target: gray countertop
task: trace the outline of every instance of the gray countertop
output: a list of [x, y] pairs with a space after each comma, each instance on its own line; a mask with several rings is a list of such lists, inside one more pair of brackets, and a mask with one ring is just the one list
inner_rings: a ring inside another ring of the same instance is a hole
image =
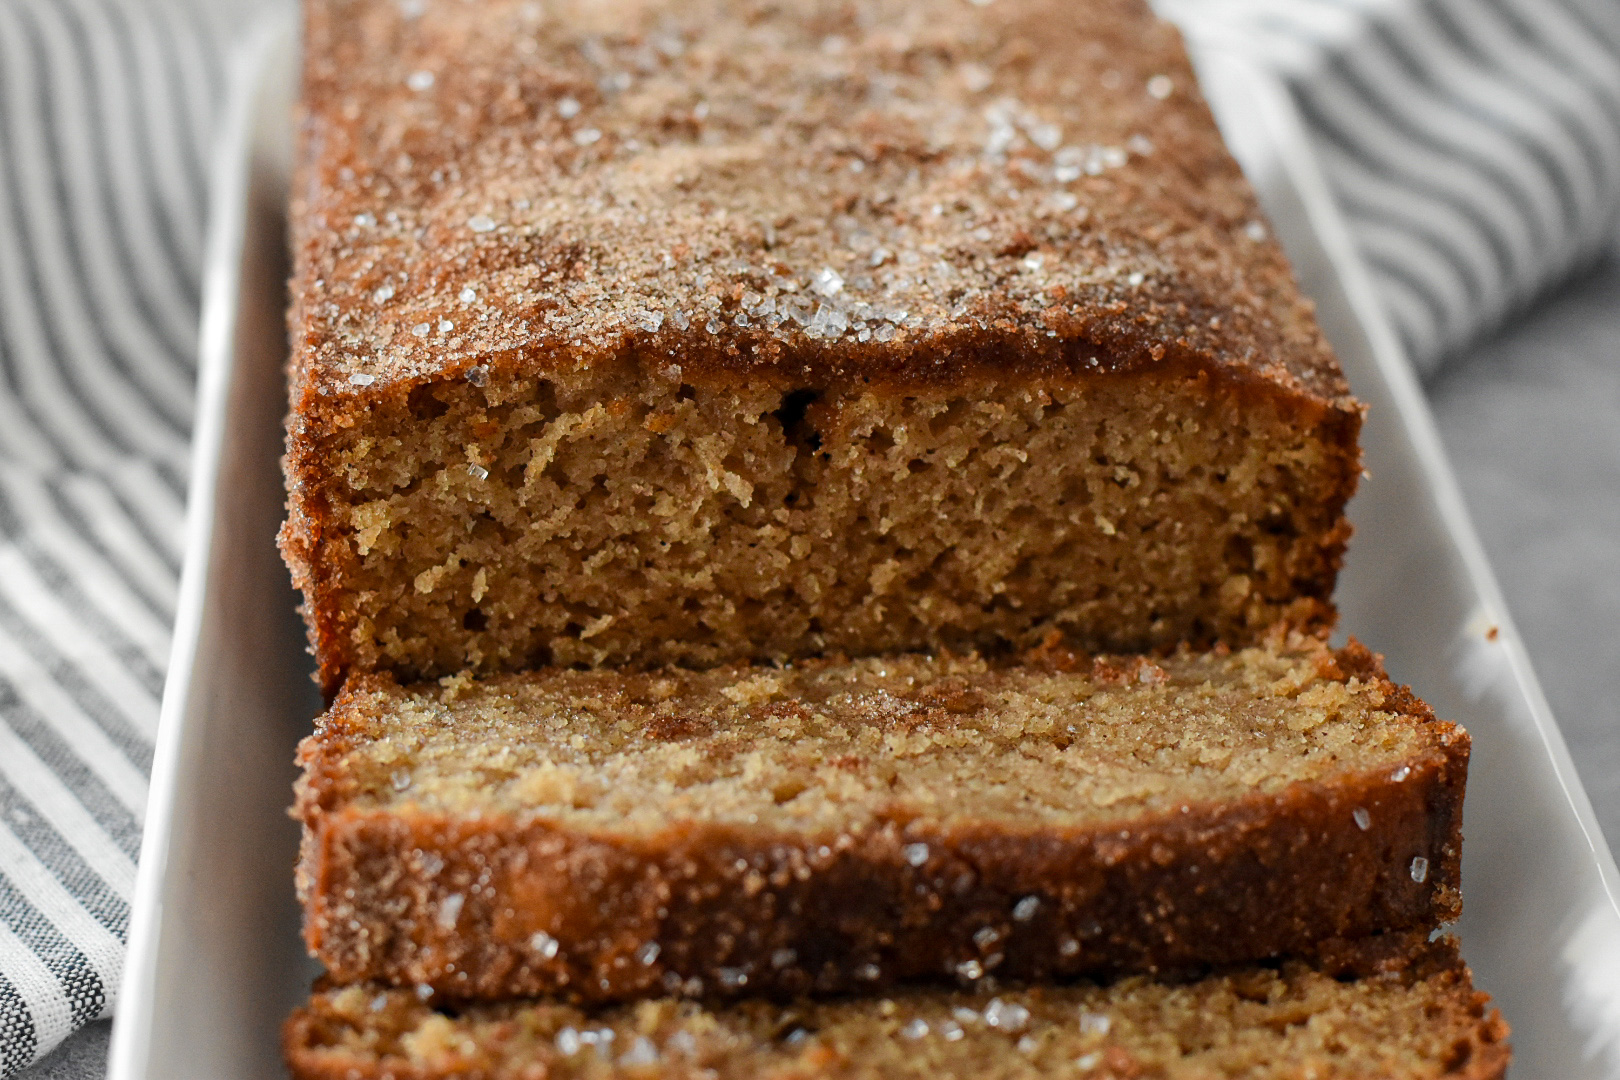
[[1575, 283], [1500, 334], [1447, 367], [1429, 389], [1440, 430], [1486, 550], [1610, 845], [1620, 842], [1620, 262], [1611, 262]]
[[[1620, 267], [1617, 261], [1582, 278], [1493, 338], [1452, 361], [1429, 389], [1439, 426], [1482, 538], [1605, 833], [1612, 843], [1620, 837]], [[104, 1075], [109, 1022], [92, 1023], [24, 1074], [21, 1080], [93, 1080]]]

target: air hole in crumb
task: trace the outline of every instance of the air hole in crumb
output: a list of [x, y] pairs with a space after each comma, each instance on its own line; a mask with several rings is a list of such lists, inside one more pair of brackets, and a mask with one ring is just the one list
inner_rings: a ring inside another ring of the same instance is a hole
[[449, 410], [450, 406], [435, 395], [433, 385], [423, 385], [412, 390], [409, 397], [409, 406], [413, 419], [419, 422], [435, 420], [445, 415]]
[[486, 630], [488, 625], [488, 617], [481, 609], [472, 609], [465, 613], [462, 621], [464, 629], [471, 631], [478, 632]]
[[1291, 538], [1297, 534], [1297, 526], [1293, 516], [1285, 514], [1270, 514], [1260, 522], [1261, 527], [1268, 535]]
[[820, 434], [807, 421], [808, 408], [820, 397], [820, 392], [810, 389], [796, 389], [784, 395], [782, 404], [773, 414], [781, 425], [785, 441], [790, 445], [807, 449], [813, 453], [822, 446]]
[[1083, 480], [1075, 479], [1065, 485], [1061, 501], [1061, 505], [1083, 507], [1089, 505], [1092, 500], [1091, 490]]
[[809, 788], [809, 782], [800, 776], [790, 776], [781, 779], [772, 787], [772, 797], [775, 804], [779, 805], [792, 801]]
[[785, 430], [792, 429], [804, 420], [809, 407], [820, 395], [817, 391], [809, 389], [796, 389], [785, 394], [781, 406], [775, 411], [775, 415]]
[[1251, 569], [1254, 565], [1254, 551], [1252, 541], [1247, 537], [1240, 534], [1234, 534], [1227, 539], [1225, 546], [1225, 555], [1226, 565], [1230, 568], [1240, 570]]

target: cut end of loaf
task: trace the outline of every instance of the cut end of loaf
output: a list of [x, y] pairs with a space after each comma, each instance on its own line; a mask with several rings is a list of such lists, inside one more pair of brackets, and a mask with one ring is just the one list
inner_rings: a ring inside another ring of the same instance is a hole
[[562, 378], [448, 379], [380, 400], [329, 434], [292, 444], [293, 510], [283, 547], [301, 582], [328, 693], [345, 670], [391, 670], [406, 679], [556, 665], [687, 666], [924, 648], [1033, 647], [1055, 630], [1086, 647], [1119, 650], [1256, 640], [1278, 620], [1318, 629], [1331, 622], [1331, 592], [1348, 532], [1342, 513], [1358, 474], [1357, 413], [1301, 402], [1199, 370], [1008, 378], [986, 374], [951, 385], [870, 386], [692, 382], [675, 365], [649, 371], [628, 363]]

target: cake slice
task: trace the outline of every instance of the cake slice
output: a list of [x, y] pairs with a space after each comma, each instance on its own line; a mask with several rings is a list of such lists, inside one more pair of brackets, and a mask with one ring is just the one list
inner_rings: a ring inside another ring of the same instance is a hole
[[887, 998], [780, 1005], [756, 1000], [723, 1006], [664, 998], [592, 1013], [558, 1003], [516, 1001], [451, 1010], [433, 1008], [412, 992], [369, 985], [319, 989], [285, 1027], [285, 1051], [294, 1080], [434, 1080], [455, 1077], [507, 1080], [640, 1077], [782, 1080], [818, 1077], [872, 1080], [1032, 1080], [1059, 1077], [1286, 1080], [1333, 1077], [1348, 1080], [1500, 1080], [1509, 1064], [1508, 1027], [1477, 990], [1451, 943], [1440, 941], [1413, 959], [1355, 978], [1352, 970], [1299, 964], [1237, 970], [1179, 986], [1134, 977], [1104, 988], [1090, 985], [975, 992], [908, 990]]
[[1014, 667], [948, 654], [636, 674], [559, 670], [399, 687], [386, 676], [353, 677], [303, 746], [296, 812], [305, 828], [299, 878], [308, 946], [341, 983], [371, 979], [475, 999], [559, 993], [594, 1002], [670, 993], [734, 995], [870, 990], [911, 978], [1032, 980], [1092, 973], [1157, 972], [1309, 953], [1322, 941], [1408, 927], [1430, 928], [1459, 914], [1459, 846], [1469, 738], [1385, 678], [1374, 656], [1300, 636], [1239, 652], [1089, 659], [1053, 647]]
[[629, 0], [404, 4], [391, 0], [308, 0], [299, 176], [293, 201], [292, 373], [283, 551], [301, 589], [323, 686], [331, 694], [347, 670], [391, 670], [404, 679], [555, 665], [694, 666], [828, 654], [1037, 645], [1054, 628], [1084, 647], [1122, 651], [1189, 643], [1253, 644], [1277, 620], [1324, 626], [1348, 528], [1342, 511], [1358, 479], [1360, 410], [1199, 95], [1178, 35], [1139, 0], [801, 0]]

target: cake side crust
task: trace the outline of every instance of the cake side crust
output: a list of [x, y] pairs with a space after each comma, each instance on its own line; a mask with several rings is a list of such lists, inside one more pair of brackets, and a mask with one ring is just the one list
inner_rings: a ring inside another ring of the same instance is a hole
[[[1123, 821], [1117, 829], [1011, 835], [994, 827], [937, 832], [918, 823], [826, 836], [753, 835], [711, 826], [679, 828], [647, 841], [579, 835], [538, 822], [470, 821], [352, 811], [317, 820], [304, 856], [307, 942], [336, 978], [429, 986], [455, 999], [563, 993], [588, 1001], [622, 1000], [671, 991], [781, 995], [870, 991], [908, 979], [973, 978], [986, 973], [1023, 981], [1136, 971], [1171, 972], [1286, 955], [1309, 955], [1322, 940], [1450, 921], [1460, 913], [1455, 838], [1461, 792], [1452, 762], [1419, 762], [1399, 787], [1383, 776], [1215, 809], [1199, 807], [1173, 821]], [[1353, 823], [1358, 808], [1378, 823], [1364, 832]], [[1412, 880], [1415, 858], [1430, 864], [1424, 883]]]
[[[618, 1000], [670, 991], [775, 994], [866, 991], [908, 979], [1047, 978], [1135, 971], [1172, 971], [1310, 952], [1326, 940], [1451, 921], [1460, 911], [1461, 813], [1468, 755], [1467, 733], [1440, 722], [1414, 696], [1382, 680], [1384, 705], [1427, 724], [1423, 748], [1377, 770], [1076, 827], [963, 819], [945, 823], [908, 809], [847, 828], [798, 832], [679, 818], [652, 832], [570, 825], [541, 813], [449, 812], [413, 805], [382, 809], [357, 802], [342, 733], [307, 741], [299, 812], [307, 827], [300, 877], [309, 946], [339, 978], [425, 985], [458, 999], [563, 992], [587, 1001]], [[1329, 678], [1382, 679], [1377, 658], [1358, 646], [1331, 655]]]
[[910, 987], [880, 1001], [715, 1004], [665, 999], [591, 1013], [547, 1000], [516, 1001], [441, 1014], [409, 992], [367, 983], [346, 988], [321, 985], [284, 1027], [284, 1052], [297, 1080], [429, 1080], [448, 1075], [496, 1078], [642, 1075], [748, 1077], [1002, 1077], [1021, 1080], [1080, 1071], [1112, 1080], [1148, 1075], [1175, 1080], [1221, 1074], [1295, 1080], [1322, 1072], [1403, 1080], [1501, 1080], [1511, 1057], [1507, 1026], [1473, 982], [1451, 939], [1430, 943], [1398, 936], [1347, 945], [1318, 964], [1226, 970], [1190, 984], [1156, 983], [1137, 978], [1102, 987], [1086, 985], [956, 993]]

